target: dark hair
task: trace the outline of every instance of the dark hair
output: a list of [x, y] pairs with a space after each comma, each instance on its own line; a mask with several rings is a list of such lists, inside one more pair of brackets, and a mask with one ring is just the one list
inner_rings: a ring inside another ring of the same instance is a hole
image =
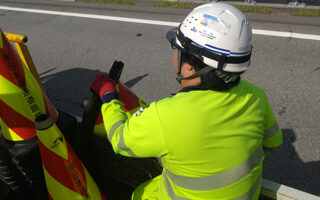
[[[213, 69], [213, 70], [201, 75], [200, 77], [201, 79], [201, 84], [199, 85], [200, 89], [206, 90], [225, 91], [239, 84], [241, 78], [240, 77], [240, 73], [235, 73], [227, 72], [215, 69]], [[196, 71], [198, 71], [202, 69], [207, 66], [206, 64], [202, 62], [202, 60], [195, 56], [191, 54], [185, 53], [181, 53], [181, 63], [186, 62], [193, 66]], [[227, 83], [221, 78], [216, 74], [222, 74], [226, 76], [239, 75], [235, 80]]]

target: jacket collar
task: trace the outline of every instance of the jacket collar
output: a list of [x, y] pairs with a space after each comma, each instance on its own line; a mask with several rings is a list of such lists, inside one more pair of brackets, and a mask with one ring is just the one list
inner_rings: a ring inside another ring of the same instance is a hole
[[202, 90], [197, 86], [189, 86], [191, 87], [186, 87], [181, 89], [178, 93], [183, 92], [188, 92], [196, 90]]

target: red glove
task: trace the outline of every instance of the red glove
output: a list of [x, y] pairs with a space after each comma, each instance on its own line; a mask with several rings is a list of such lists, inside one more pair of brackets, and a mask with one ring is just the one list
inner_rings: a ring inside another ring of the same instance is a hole
[[104, 74], [98, 74], [96, 77], [96, 78], [91, 85], [91, 89], [94, 90], [92, 91], [99, 95], [101, 99], [102, 99], [105, 94], [110, 93], [116, 93], [116, 89], [115, 88], [116, 82], [112, 79], [106, 75]]

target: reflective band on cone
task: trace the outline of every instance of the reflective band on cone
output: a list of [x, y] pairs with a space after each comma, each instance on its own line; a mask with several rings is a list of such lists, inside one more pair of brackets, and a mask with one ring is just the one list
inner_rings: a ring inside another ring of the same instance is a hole
[[[130, 89], [123, 84], [122, 83], [118, 83], [116, 88], [118, 93], [119, 99], [122, 102], [124, 106], [124, 110], [129, 118], [140, 108], [142, 107], [145, 108], [149, 106], [148, 104], [139, 97], [133, 93]], [[94, 129], [94, 133], [101, 134], [103, 134], [102, 135], [106, 133], [103, 122], [102, 114], [100, 113], [95, 125]]]
[[45, 178], [50, 199], [56, 200], [65, 199], [71, 200], [75, 199], [90, 200], [105, 200], [105, 198], [100, 190], [84, 166], [74, 152], [54, 122], [49, 115], [39, 115], [36, 119], [37, 134]]
[[30, 139], [36, 136], [36, 129], [34, 125], [34, 121], [37, 116], [47, 113], [56, 121], [58, 117], [57, 111], [56, 110], [39, 86], [37, 82], [31, 73], [20, 60], [16, 52], [0, 29], [0, 112], [0, 125], [5, 139], [12, 141], [18, 141]]

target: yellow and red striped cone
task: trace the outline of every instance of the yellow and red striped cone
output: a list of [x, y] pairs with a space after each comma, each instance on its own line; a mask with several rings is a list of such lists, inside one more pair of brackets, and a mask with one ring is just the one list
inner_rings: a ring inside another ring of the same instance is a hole
[[[140, 108], [142, 107], [145, 108], [149, 106], [148, 104], [139, 97], [136, 95], [127, 87], [122, 83], [119, 82], [116, 87], [117, 93], [118, 91], [119, 100], [123, 103], [124, 107], [124, 110], [129, 118]], [[100, 112], [94, 128], [94, 133], [101, 134], [103, 134], [102, 135], [106, 133], [106, 129], [105, 131], [102, 115], [101, 112]]]
[[42, 115], [37, 117], [35, 122], [37, 129], [37, 134], [45, 178], [50, 199], [55, 200], [67, 199], [70, 200], [78, 199], [85, 200], [105, 200], [104, 196], [86, 169], [63, 136], [62, 134], [49, 115]]
[[36, 136], [36, 129], [34, 123], [35, 117], [45, 113], [49, 114], [56, 122], [58, 115], [56, 110], [49, 100], [44, 91], [42, 91], [34, 77], [19, 58], [16, 52], [3, 33], [0, 28], [0, 125], [5, 139], [12, 141], [18, 141], [30, 139]]

